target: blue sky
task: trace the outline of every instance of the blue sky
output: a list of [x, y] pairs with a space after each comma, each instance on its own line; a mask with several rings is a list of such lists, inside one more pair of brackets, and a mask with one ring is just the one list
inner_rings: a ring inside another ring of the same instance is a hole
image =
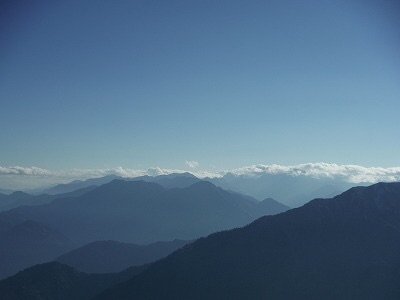
[[231, 169], [253, 164], [280, 164], [285, 165], [316, 162], [386, 167], [400, 166], [400, 137], [400, 6], [394, 1], [293, 1], [182, 1], [2, 1], [0, 20], [0, 141], [0, 166], [33, 166], [54, 170], [122, 167], [144, 169], [155, 167], [183, 169], [186, 161], [197, 161], [199, 169], [210, 170]]

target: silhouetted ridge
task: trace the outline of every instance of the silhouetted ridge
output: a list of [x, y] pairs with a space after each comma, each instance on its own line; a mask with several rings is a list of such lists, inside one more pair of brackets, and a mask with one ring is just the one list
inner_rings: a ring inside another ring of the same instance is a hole
[[399, 197], [400, 193], [400, 183], [378, 183], [367, 187], [354, 187], [343, 193], [331, 199], [315, 199], [304, 205], [305, 208], [311, 209], [320, 210], [320, 213], [330, 214], [334, 212], [343, 214], [344, 216], [349, 215], [361, 215], [365, 216], [372, 215], [376, 216], [381, 215], [387, 218], [393, 215], [400, 214], [400, 201]]
[[244, 228], [217, 233], [201, 239], [175, 252], [165, 259], [155, 263], [146, 271], [140, 275], [105, 292], [96, 299], [228, 299], [400, 299], [400, 183], [390, 183], [352, 189], [332, 199], [316, 199], [301, 207], [273, 216], [262, 217]]
[[45, 299], [70, 300], [86, 300], [91, 298], [98, 293], [143, 271], [147, 267], [130, 268], [123, 272], [114, 274], [87, 274], [79, 271], [69, 266], [56, 262], [43, 264], [37, 265], [20, 272], [14, 276], [0, 281], [0, 299], [9, 300], [41, 300]]
[[119, 272], [131, 266], [138, 266], [150, 263], [168, 255], [188, 243], [188, 241], [175, 240], [168, 242], [158, 242], [147, 245], [140, 245], [117, 242], [118, 241], [99, 241], [91, 243], [77, 249], [71, 251], [59, 257], [57, 261], [64, 263], [84, 272], [91, 273], [104, 273]]

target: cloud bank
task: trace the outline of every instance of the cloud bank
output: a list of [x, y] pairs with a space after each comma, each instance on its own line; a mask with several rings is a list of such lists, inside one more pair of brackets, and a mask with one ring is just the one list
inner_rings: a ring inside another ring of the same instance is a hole
[[[32, 166], [32, 167], [11, 166], [7, 167], [0, 166], [0, 188], [5, 188], [17, 190], [26, 190], [49, 186], [60, 183], [66, 183], [75, 180], [82, 180], [110, 175], [115, 175], [127, 178], [149, 175], [147, 176], [153, 176], [166, 175], [174, 173], [184, 173], [189, 171], [187, 170], [162, 168], [158, 167], [153, 167], [146, 170], [140, 169], [133, 169], [120, 167], [108, 168], [60, 170], [54, 171]], [[221, 174], [213, 172], [197, 170], [195, 171], [191, 170], [190, 173], [200, 178], [209, 177], [221, 177]]]
[[[286, 174], [292, 176], [310, 176], [314, 178], [329, 178], [354, 183], [373, 183], [381, 181], [389, 182], [400, 181], [400, 167], [383, 168], [381, 167], [366, 167], [355, 165], [341, 165], [325, 163], [310, 163], [287, 166], [274, 164], [270, 165], [258, 164], [219, 172], [193, 169], [198, 167], [198, 163], [194, 161], [188, 161], [186, 165], [190, 168], [189, 172], [200, 178], [209, 177], [220, 177], [228, 173], [238, 176], [260, 177], [264, 174]], [[27, 189], [60, 183], [64, 183], [81, 178], [81, 180], [109, 175], [115, 175], [123, 177], [135, 177], [147, 175], [154, 176], [188, 172], [188, 170], [172, 169], [168, 169], [157, 167], [150, 168], [146, 170], [125, 168], [121, 167], [97, 169], [78, 169], [57, 171], [53, 171], [33, 166], [29, 167], [14, 166], [8, 167], [4, 167], [0, 166], [0, 188], [23, 189]]]
[[46, 176], [50, 176], [51, 172], [45, 169], [40, 168], [36, 167], [18, 167], [20, 166], [4, 167], [0, 166], [0, 175], [33, 175]]
[[400, 180], [400, 167], [385, 168], [379, 167], [365, 167], [357, 165], [339, 165], [320, 162], [321, 163], [309, 163], [289, 166], [275, 165], [277, 164], [267, 165], [262, 165], [262, 164], [247, 166], [233, 170], [229, 173], [239, 176], [260, 176], [264, 174], [287, 174], [293, 176], [310, 176], [316, 178], [330, 178], [355, 183], [373, 183], [381, 181], [391, 182]]

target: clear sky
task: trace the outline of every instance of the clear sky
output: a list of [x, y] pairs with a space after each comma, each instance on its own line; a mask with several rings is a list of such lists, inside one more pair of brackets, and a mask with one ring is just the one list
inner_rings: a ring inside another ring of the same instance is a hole
[[397, 1], [382, 0], [338, 1], [313, 0], [242, 1], [228, 0], [114, 1], [92, 0], [44, 1], [1, 1], [0, 11], [0, 166], [35, 166], [46, 169], [107, 168], [118, 166], [143, 169], [156, 166], [183, 169], [186, 161], [196, 161], [202, 169], [229, 169], [257, 163], [295, 164], [320, 161], [342, 164], [388, 167], [400, 166], [400, 7]]

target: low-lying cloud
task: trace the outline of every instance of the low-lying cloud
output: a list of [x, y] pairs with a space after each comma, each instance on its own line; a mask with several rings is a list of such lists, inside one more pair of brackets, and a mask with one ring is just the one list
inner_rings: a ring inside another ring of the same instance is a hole
[[[18, 190], [26, 190], [49, 186], [60, 183], [66, 183], [75, 180], [84, 180], [90, 178], [95, 178], [110, 175], [115, 175], [127, 178], [131, 178], [148, 175], [149, 176], [153, 176], [166, 175], [174, 173], [184, 173], [189, 171], [187, 170], [175, 169], [169, 169], [157, 167], [153, 167], [146, 170], [142, 169], [133, 169], [120, 167], [110, 168], [59, 170], [54, 171], [36, 167], [22, 167], [18, 166], [4, 167], [0, 166], [0, 188], [4, 188]], [[213, 172], [196, 170], [195, 173], [193, 170], [189, 172], [200, 178], [209, 177], [219, 177], [223, 175]]]
[[[329, 178], [354, 183], [373, 183], [381, 181], [389, 182], [400, 181], [400, 167], [383, 168], [381, 167], [366, 167], [355, 165], [341, 165], [325, 163], [309, 163], [296, 165], [286, 166], [274, 164], [270, 165], [266, 165], [260, 164], [242, 167], [237, 169], [219, 172], [193, 169], [198, 167], [198, 163], [190, 160], [187, 164], [190, 173], [200, 178], [209, 177], [220, 177], [227, 173], [230, 173], [236, 176], [241, 176], [258, 177], [264, 174], [286, 174], [292, 176], [310, 176], [314, 178]], [[77, 179], [81, 180], [109, 175], [115, 175], [123, 177], [135, 177], [147, 175], [154, 176], [188, 172], [188, 170], [172, 169], [153, 167], [146, 170], [125, 168], [121, 167], [97, 169], [74, 169], [70, 170], [54, 171], [32, 166], [28, 167], [15, 166], [7, 167], [0, 166], [0, 188], [21, 189], [29, 189], [59, 183], [65, 183]]]
[[310, 176], [316, 178], [330, 178], [355, 183], [373, 183], [381, 181], [391, 182], [400, 180], [400, 167], [383, 168], [381, 167], [365, 167], [357, 165], [341, 165], [325, 163], [321, 162], [322, 163], [309, 163], [289, 166], [275, 165], [277, 164], [267, 165], [262, 165], [262, 164], [243, 167], [231, 171], [230, 173], [240, 176], [260, 176], [263, 174], [286, 174], [294, 176]]
[[44, 176], [51, 175], [51, 172], [45, 169], [40, 168], [36, 167], [22, 167], [18, 166], [4, 167], [0, 166], [0, 175], [35, 175]]

